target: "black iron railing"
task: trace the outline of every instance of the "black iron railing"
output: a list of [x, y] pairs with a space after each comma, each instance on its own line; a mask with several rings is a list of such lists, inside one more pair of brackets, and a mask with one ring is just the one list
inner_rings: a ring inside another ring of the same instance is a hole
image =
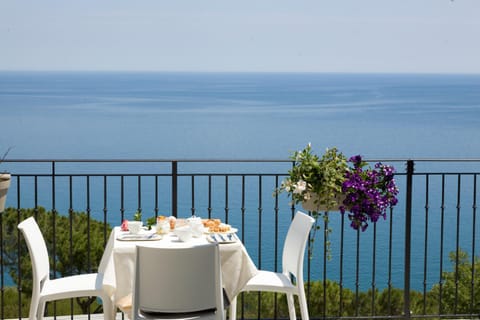
[[[480, 313], [480, 263], [477, 259], [480, 227], [477, 217], [478, 177], [480, 173], [480, 160], [383, 160], [397, 168], [396, 180], [400, 187], [399, 204], [390, 211], [387, 219], [369, 227], [365, 232], [357, 232], [349, 227], [348, 218], [337, 212], [328, 213], [328, 220], [320, 221], [320, 231], [331, 229], [331, 234], [318, 232], [313, 245], [313, 255], [306, 263], [307, 294], [312, 318], [478, 318]], [[41, 214], [41, 208], [56, 215], [72, 217], [75, 212], [85, 212], [88, 221], [98, 221], [103, 224], [102, 240], [106, 243], [110, 226], [120, 225], [122, 219], [131, 219], [135, 211], [142, 211], [144, 219], [160, 215], [216, 217], [238, 228], [238, 233], [257, 266], [263, 269], [280, 270], [283, 240], [290, 221], [296, 211], [303, 208], [293, 206], [285, 195], [272, 195], [293, 163], [283, 160], [146, 160], [8, 160], [2, 166], [13, 174], [7, 202], [8, 210], [2, 214], [0, 239], [2, 243], [1, 282], [1, 318], [12, 318], [25, 316], [23, 305], [28, 298], [28, 293], [22, 292], [22, 273], [19, 280], [14, 281], [9, 274], [11, 252], [6, 252], [9, 236], [4, 232], [5, 224], [3, 216], [13, 212], [19, 222], [23, 209], [31, 209], [33, 214]], [[240, 316], [246, 318], [264, 318], [264, 310], [271, 310], [272, 306], [257, 298], [257, 307], [253, 316], [243, 295], [239, 300], [242, 304]], [[12, 316], [7, 292], [10, 287], [16, 288], [17, 312]], [[273, 313], [268, 318], [284, 317], [281, 303], [276, 303]], [[56, 248], [63, 244], [56, 243], [55, 222], [53, 218], [53, 257], [57, 256]], [[89, 250], [89, 269], [94, 270], [96, 259]], [[53, 259], [53, 273], [58, 274], [56, 263], [57, 259]], [[19, 266], [21, 253], [18, 245], [17, 261]], [[71, 237], [68, 246], [75, 245]], [[70, 235], [74, 227], [70, 222]], [[451, 262], [447, 257], [451, 253]]]

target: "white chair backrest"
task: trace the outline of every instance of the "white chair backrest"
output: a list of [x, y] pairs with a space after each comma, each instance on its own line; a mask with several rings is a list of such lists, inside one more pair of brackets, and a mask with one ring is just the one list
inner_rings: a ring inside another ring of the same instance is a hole
[[137, 246], [136, 266], [133, 302], [134, 318], [140, 311], [149, 312], [174, 313], [183, 313], [210, 310], [217, 310], [218, 315], [223, 313], [223, 298], [218, 245], [212, 244], [199, 246], [180, 248], [157, 248]]
[[315, 221], [313, 218], [299, 211], [296, 214], [292, 221], [287, 233], [284, 245], [282, 259], [282, 266], [284, 274], [290, 273], [296, 277], [298, 281], [303, 279], [303, 265], [305, 249], [311, 228]]
[[45, 241], [41, 232], [38, 225], [33, 217], [29, 217], [20, 223], [18, 227], [21, 231], [26, 241], [32, 263], [33, 279], [34, 286], [41, 284], [39, 283], [49, 278], [50, 269], [48, 252]]

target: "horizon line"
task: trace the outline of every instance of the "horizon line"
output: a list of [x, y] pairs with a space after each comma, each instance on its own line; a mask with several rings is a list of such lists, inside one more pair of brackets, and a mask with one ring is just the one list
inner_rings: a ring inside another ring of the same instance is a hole
[[155, 74], [237, 74], [307, 74], [346, 75], [451, 75], [480, 76], [480, 72], [447, 72], [443, 71], [433, 72], [414, 72], [392, 71], [266, 71], [244, 70], [226, 70], [222, 71], [206, 70], [144, 70], [140, 69], [136, 70], [128, 70], [84, 69], [0, 69], [0, 73], [115, 73], [148, 74], [146, 73]]

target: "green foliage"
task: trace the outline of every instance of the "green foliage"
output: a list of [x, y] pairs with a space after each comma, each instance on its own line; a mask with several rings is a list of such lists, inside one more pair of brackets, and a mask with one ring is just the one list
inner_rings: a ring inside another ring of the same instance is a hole
[[385, 315], [392, 314], [398, 315], [403, 313], [404, 303], [404, 297], [403, 290], [396, 288], [391, 288], [391, 290], [384, 290], [378, 295], [377, 304], [378, 306], [376, 310], [379, 314]]
[[[55, 309], [52, 303], [47, 304], [46, 312], [46, 316], [60, 315], [81, 314], [86, 314], [87, 312], [82, 309], [78, 304], [74, 303], [72, 312], [71, 299], [64, 299], [55, 301]], [[4, 297], [3, 301], [5, 318], [18, 318], [18, 309], [19, 293], [16, 287], [6, 287], [4, 293]], [[21, 314], [22, 318], [27, 318], [29, 313], [30, 303], [30, 294], [20, 293], [21, 301]], [[95, 300], [91, 305], [91, 313], [101, 312], [101, 305]]]
[[156, 218], [157, 217], [153, 216], [149, 218], [147, 218], [146, 222], [148, 230], [151, 230], [152, 226], [156, 224]]
[[[17, 288], [13, 287], [6, 287], [4, 292], [3, 303], [4, 308], [5, 318], [19, 318], [18, 311], [18, 303], [19, 299], [18, 292]], [[27, 294], [23, 292], [20, 294], [21, 298], [21, 313], [22, 317], [28, 317], [30, 305], [30, 292], [27, 296]]]
[[458, 254], [458, 264], [456, 264], [457, 258], [456, 254], [452, 252], [448, 255], [453, 266], [458, 265], [451, 271], [443, 272], [442, 277], [442, 285], [438, 284], [434, 285], [432, 289], [429, 293], [429, 302], [434, 305], [430, 306], [436, 309], [438, 313], [468, 313], [473, 309], [480, 314], [480, 258], [475, 256], [473, 264], [467, 253], [460, 250]]
[[345, 315], [353, 314], [351, 306], [354, 300], [354, 295], [352, 291], [344, 288], [341, 291], [340, 285], [332, 281], [328, 280], [325, 282], [326, 288], [326, 306], [324, 303], [324, 282], [321, 281], [311, 282], [310, 293], [309, 310], [310, 314], [320, 316], [324, 314], [324, 311], [326, 314]]
[[[352, 317], [361, 316], [365, 317], [372, 316], [387, 316], [392, 315], [396, 316], [404, 314], [404, 290], [397, 288], [386, 288], [381, 291], [377, 290], [370, 290], [356, 293], [348, 288], [341, 288], [338, 283], [327, 280], [325, 284], [326, 299], [324, 299], [324, 282], [320, 281], [311, 282], [309, 292], [306, 285], [309, 304], [309, 313], [311, 318], [320, 318], [324, 316]], [[472, 266], [472, 261], [465, 252], [460, 251], [458, 257], [458, 267], [452, 271], [444, 272], [441, 290], [441, 309], [440, 305], [440, 284], [434, 285], [431, 290], [425, 296], [420, 292], [412, 290], [410, 294], [410, 309], [412, 315], [465, 314], [480, 314], [480, 259], [476, 256]], [[288, 318], [288, 309], [285, 295], [266, 292], [259, 293], [255, 292], [243, 293], [245, 307], [243, 311], [245, 318], [256, 318], [259, 300], [261, 308], [260, 318], [273, 318], [275, 314], [274, 304], [276, 303], [277, 318]], [[450, 259], [454, 267], [457, 260], [455, 253], [450, 253]], [[242, 311], [239, 307], [238, 316], [240, 316]], [[301, 314], [297, 306], [297, 315]], [[239, 298], [239, 302], [243, 301]]]
[[303, 150], [294, 152], [291, 158], [294, 162], [294, 166], [288, 171], [289, 176], [283, 181], [281, 187], [277, 192], [287, 191], [294, 202], [297, 203], [310, 199], [315, 196], [315, 201], [316, 205], [324, 206], [328, 209], [338, 208], [336, 196], [342, 192], [342, 184], [345, 179], [345, 174], [348, 169], [347, 160], [345, 156], [335, 148], [327, 149], [321, 158], [312, 152], [311, 146], [309, 143]]
[[138, 210], [134, 213], [133, 218], [133, 220], [136, 221], [142, 221], [142, 214], [140, 210]]
[[[22, 291], [30, 295], [32, 288], [32, 274], [31, 263], [26, 244], [17, 227], [18, 223], [29, 217], [34, 216], [43, 234], [49, 253], [52, 276], [55, 269], [57, 277], [85, 273], [96, 272], [104, 250], [105, 243], [108, 238], [111, 227], [107, 224], [91, 219], [84, 212], [73, 212], [68, 216], [55, 214], [40, 207], [36, 209], [24, 209], [16, 210], [9, 207], [2, 215], [4, 230], [4, 252], [3, 263], [13, 280]], [[90, 299], [75, 299], [83, 312], [87, 313], [95, 298]], [[20, 255], [17, 247], [20, 239]]]

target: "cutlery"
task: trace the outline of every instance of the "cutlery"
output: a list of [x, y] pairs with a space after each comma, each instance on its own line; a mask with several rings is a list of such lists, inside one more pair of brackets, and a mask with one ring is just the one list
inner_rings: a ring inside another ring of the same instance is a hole
[[221, 240], [225, 242], [226, 241], [224, 237], [220, 234], [217, 235], [219, 236]]
[[211, 240], [212, 239], [216, 242], [218, 242], [214, 234], [211, 234], [210, 238], [211, 236]]

